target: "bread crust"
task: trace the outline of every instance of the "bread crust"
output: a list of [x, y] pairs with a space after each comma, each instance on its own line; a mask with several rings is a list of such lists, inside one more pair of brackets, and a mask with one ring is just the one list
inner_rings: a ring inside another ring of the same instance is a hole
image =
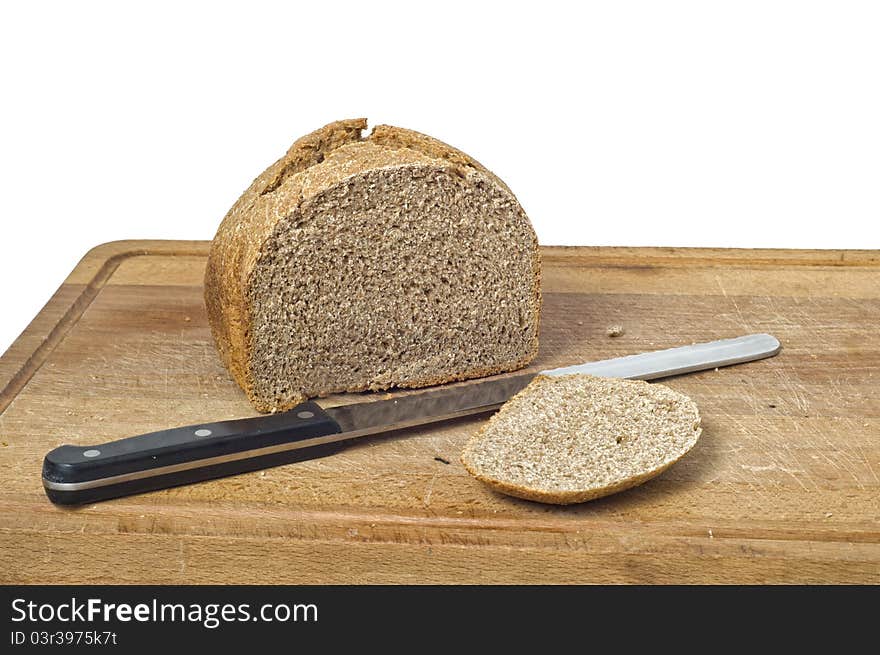
[[677, 458], [652, 471], [625, 479], [618, 482], [604, 487], [578, 491], [553, 492], [514, 484], [488, 476], [472, 467], [465, 459], [461, 458], [462, 464], [471, 475], [495, 490], [501, 493], [527, 500], [549, 504], [565, 505], [585, 502], [629, 489], [639, 485], [661, 474], [682, 458], [687, 453], [684, 453]]
[[[331, 123], [297, 140], [282, 157], [258, 176], [225, 216], [211, 245], [204, 281], [204, 297], [211, 332], [222, 361], [259, 412], [284, 411], [304, 401], [305, 397], [294, 397], [283, 403], [259, 397], [254, 390], [254, 376], [248, 364], [252, 343], [252, 316], [245, 295], [249, 279], [261, 255], [263, 247], [278, 225], [301, 208], [303, 204], [347, 178], [378, 168], [424, 164], [451, 167], [463, 176], [487, 179], [515, 198], [503, 181], [465, 153], [424, 134], [387, 125], [378, 125], [366, 139], [360, 135], [367, 126], [366, 118], [356, 118]], [[528, 354], [510, 366], [476, 368], [452, 377], [437, 376], [394, 384], [404, 388], [421, 387], [495, 374], [524, 367], [538, 354], [538, 339], [536, 332]], [[533, 258], [535, 317], [539, 320], [542, 301], [540, 286], [541, 266], [537, 238], [531, 229]], [[366, 384], [360, 388], [326, 389], [320, 395], [369, 390]]]

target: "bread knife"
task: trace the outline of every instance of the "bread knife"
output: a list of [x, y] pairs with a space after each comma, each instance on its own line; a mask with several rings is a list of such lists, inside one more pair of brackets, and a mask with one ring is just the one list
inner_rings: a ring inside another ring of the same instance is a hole
[[[540, 373], [521, 374], [460, 383], [382, 400], [373, 400], [325, 409], [311, 400], [282, 413], [167, 429], [93, 446], [63, 445], [46, 454], [41, 474], [46, 494], [53, 503], [65, 505], [83, 504], [326, 456], [357, 438], [496, 410]], [[714, 341], [542, 371], [542, 375], [588, 374], [596, 376], [647, 380], [753, 361], [778, 354], [781, 343], [770, 334], [754, 334], [737, 338]]]

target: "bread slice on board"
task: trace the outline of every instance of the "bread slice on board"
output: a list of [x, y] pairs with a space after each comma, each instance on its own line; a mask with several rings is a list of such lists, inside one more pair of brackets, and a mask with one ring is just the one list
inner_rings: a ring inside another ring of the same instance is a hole
[[701, 432], [699, 412], [694, 402], [686, 396], [660, 384], [580, 375], [539, 376], [504, 405], [465, 446], [461, 459], [468, 472], [498, 491], [521, 498], [553, 504], [579, 503], [633, 487], [659, 474], [681, 458], [696, 444]]
[[349, 119], [330, 124], [296, 141], [286, 154], [258, 177], [225, 216], [213, 241], [205, 275], [205, 300], [212, 333], [222, 360], [260, 412], [286, 410], [307, 398], [339, 392], [425, 386], [509, 371], [526, 365], [537, 353], [540, 304], [540, 262], [536, 235], [523, 209], [504, 183], [472, 158], [435, 139], [406, 129], [380, 125], [364, 138], [365, 119]]

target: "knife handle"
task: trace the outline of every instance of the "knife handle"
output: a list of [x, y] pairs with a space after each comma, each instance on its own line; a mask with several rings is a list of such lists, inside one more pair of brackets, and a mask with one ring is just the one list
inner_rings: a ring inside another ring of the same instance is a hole
[[80, 504], [259, 469], [328, 455], [338, 450], [342, 443], [331, 436], [341, 433], [341, 427], [315, 402], [305, 402], [286, 412], [251, 418], [193, 425], [153, 432], [93, 446], [62, 445], [48, 453], [44, 458], [42, 474], [45, 491], [51, 502], [59, 504]]

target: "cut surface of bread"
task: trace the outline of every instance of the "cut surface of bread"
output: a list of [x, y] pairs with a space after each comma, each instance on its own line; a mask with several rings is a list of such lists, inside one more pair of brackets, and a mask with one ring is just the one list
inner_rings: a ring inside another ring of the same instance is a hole
[[205, 276], [205, 300], [212, 333], [223, 362], [260, 412], [285, 410], [308, 398], [332, 393], [432, 385], [513, 370], [525, 366], [537, 353], [540, 304], [540, 262], [536, 235], [523, 209], [504, 183], [470, 157], [433, 138], [401, 128], [380, 126], [363, 138], [364, 118], [333, 123], [296, 141], [285, 156], [260, 175], [226, 215], [212, 244]]
[[466, 444], [461, 458], [466, 470], [498, 491], [521, 498], [547, 503], [564, 504], [583, 502], [636, 486], [667, 469], [695, 445], [701, 433], [699, 412], [691, 398], [660, 384], [580, 375], [546, 376], [539, 375], [524, 389], [508, 401]]

